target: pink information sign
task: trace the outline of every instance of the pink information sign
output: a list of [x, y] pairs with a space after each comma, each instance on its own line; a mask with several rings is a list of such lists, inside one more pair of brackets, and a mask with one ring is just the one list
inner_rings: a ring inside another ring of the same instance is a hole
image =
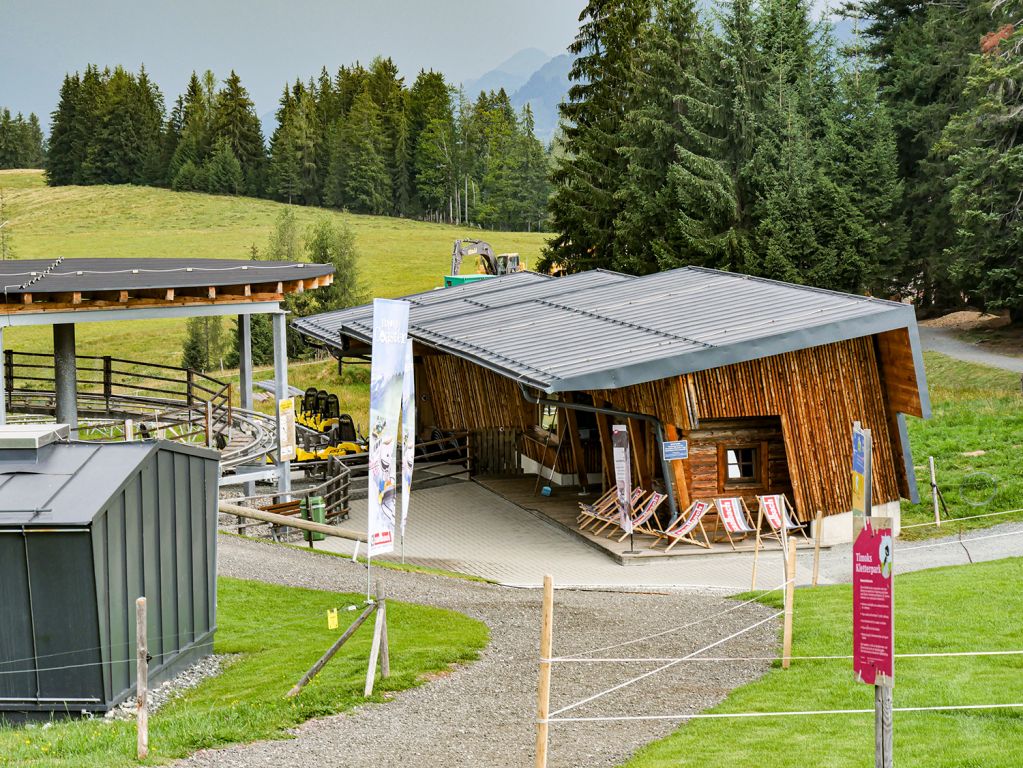
[[894, 680], [893, 544], [891, 518], [870, 517], [862, 518], [864, 526], [857, 536], [853, 548], [853, 645], [854, 669], [858, 681], [871, 685], [893, 686]]

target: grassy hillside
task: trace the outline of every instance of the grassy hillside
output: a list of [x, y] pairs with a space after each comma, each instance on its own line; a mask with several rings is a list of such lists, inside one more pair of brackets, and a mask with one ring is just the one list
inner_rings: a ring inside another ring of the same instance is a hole
[[[135, 186], [45, 187], [41, 171], [0, 171], [0, 186], [5, 190], [15, 258], [96, 257], [192, 257], [248, 258], [252, 244], [263, 247], [282, 204], [265, 200], [187, 193]], [[452, 241], [460, 237], [483, 237], [499, 252], [519, 252], [528, 264], [535, 263], [547, 234], [490, 232], [393, 218], [344, 214], [317, 208], [295, 207], [300, 225], [305, 228], [322, 216], [347, 219], [356, 234], [356, 243], [361, 255], [362, 278], [369, 296], [392, 297], [436, 287], [449, 270]], [[154, 360], [178, 360], [183, 324], [179, 322], [148, 321], [143, 323], [101, 323], [79, 325], [79, 347], [82, 354], [110, 354]], [[49, 328], [6, 331], [5, 344], [28, 351], [51, 349]]]

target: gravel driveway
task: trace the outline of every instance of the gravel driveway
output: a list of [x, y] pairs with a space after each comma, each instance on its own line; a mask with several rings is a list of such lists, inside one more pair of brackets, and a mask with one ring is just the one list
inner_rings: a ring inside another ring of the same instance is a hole
[[[399, 695], [386, 705], [367, 705], [349, 713], [308, 722], [295, 731], [296, 738], [203, 751], [176, 765], [212, 767], [317, 766], [403, 768], [526, 768], [533, 764], [540, 592], [419, 574], [375, 570], [385, 581], [389, 597], [456, 610], [487, 623], [492, 639], [479, 661], [453, 670], [451, 674]], [[568, 591], [555, 592], [554, 655], [574, 654], [652, 634], [708, 617], [714, 618], [671, 634], [597, 655], [679, 657], [772, 615], [770, 610], [755, 604], [721, 613], [737, 604], [717, 596], [691, 593], [636, 593]], [[735, 688], [765, 673], [766, 662], [681, 664], [570, 712], [574, 715], [657, 714], [695, 712], [713, 705]], [[354, 592], [365, 590], [365, 569], [344, 559], [309, 553], [275, 545], [221, 536], [218, 541], [220, 574], [296, 586]], [[550, 767], [616, 766], [643, 744], [672, 732], [678, 722], [636, 722], [551, 725]], [[659, 666], [643, 662], [628, 664], [558, 664], [553, 670], [552, 709], [586, 697]], [[778, 623], [775, 619], [714, 649], [709, 655], [758, 656], [775, 654], [778, 643]]]

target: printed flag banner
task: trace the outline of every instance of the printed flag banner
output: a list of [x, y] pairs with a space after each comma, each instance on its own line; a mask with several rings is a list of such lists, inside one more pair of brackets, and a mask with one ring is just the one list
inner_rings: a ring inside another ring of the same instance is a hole
[[627, 534], [632, 533], [631, 502], [632, 491], [631, 484], [631, 454], [628, 434], [626, 425], [612, 425], [612, 435], [613, 457], [621, 528]]
[[415, 427], [416, 421], [415, 388], [413, 360], [413, 341], [408, 339], [406, 346], [402, 400], [402, 491], [401, 534], [404, 538], [410, 502], [411, 487], [413, 474], [415, 453]]
[[409, 303], [402, 301], [375, 299], [374, 303], [370, 398], [368, 529], [368, 556], [392, 552], [394, 547], [395, 527], [395, 468], [397, 433], [401, 407], [405, 366]]

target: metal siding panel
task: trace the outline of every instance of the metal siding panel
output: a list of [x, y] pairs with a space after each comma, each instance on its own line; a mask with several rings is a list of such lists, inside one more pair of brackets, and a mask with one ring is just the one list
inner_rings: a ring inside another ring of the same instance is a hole
[[207, 628], [214, 628], [216, 624], [217, 594], [217, 537], [219, 486], [219, 462], [206, 459], [205, 464], [206, 526], [206, 558], [208, 578], [207, 590], [208, 594], [208, 609]]
[[[139, 513], [139, 482], [137, 473], [133, 480], [129, 482], [122, 493], [125, 534], [125, 545], [124, 560], [126, 621], [129, 628], [130, 651], [135, 657], [137, 642], [137, 631], [132, 631], [135, 627], [135, 600], [144, 594], [143, 575], [143, 531]], [[136, 664], [126, 664], [130, 686], [136, 683]]]
[[167, 451], [160, 451], [157, 455], [157, 463], [159, 516], [160, 560], [160, 602], [162, 635], [164, 640], [161, 653], [160, 663], [164, 663], [169, 652], [175, 648], [181, 631], [178, 619], [176, 594], [177, 588], [177, 551], [175, 530], [176, 522], [175, 499], [174, 454]]
[[[28, 581], [26, 570], [25, 545], [24, 538], [20, 531], [7, 531], [0, 534], [0, 602], [4, 619], [0, 624], [0, 671], [8, 673], [18, 669], [35, 668], [31, 660], [35, 655], [33, 648], [29, 606]], [[24, 674], [0, 674], [0, 697], [21, 696], [26, 689], [34, 691], [35, 683], [34, 675], [28, 672]]]
[[179, 647], [195, 639], [192, 607], [191, 524], [188, 461], [188, 455], [173, 454], [174, 478], [174, 531], [176, 555], [176, 574], [177, 578], [175, 598], [177, 606], [178, 628], [178, 636], [175, 642], [175, 647]]
[[95, 581], [96, 604], [95, 608], [99, 629], [99, 644], [101, 648], [101, 659], [104, 663], [103, 671], [104, 691], [104, 702], [113, 698], [113, 681], [109, 662], [111, 657], [110, 610], [108, 568], [108, 547], [107, 514], [101, 513], [94, 520], [90, 528], [91, 533], [93, 556], [92, 570]]
[[94, 606], [96, 602], [95, 586], [90, 574], [92, 562], [88, 531], [29, 533], [27, 537], [37, 652], [40, 669], [51, 667], [73, 667], [42, 672], [39, 676], [41, 698], [103, 698], [103, 688], [99, 634]]
[[161, 563], [160, 538], [160, 520], [158, 494], [158, 475], [155, 457], [151, 456], [140, 469], [140, 488], [141, 492], [140, 513], [143, 529], [143, 591], [147, 599], [148, 633], [148, 645], [150, 654], [156, 659], [161, 659], [163, 652], [163, 633], [162, 596], [160, 576]]
[[205, 557], [206, 519], [206, 505], [204, 459], [197, 457], [189, 457], [189, 506], [191, 541], [190, 553], [192, 572], [191, 591], [188, 596], [192, 607], [193, 625], [196, 637], [203, 634], [208, 628], [207, 566]]
[[115, 697], [129, 686], [130, 674], [127, 661], [132, 657], [131, 651], [134, 637], [134, 622], [128, 622], [128, 597], [125, 565], [127, 544], [126, 540], [124, 504], [123, 494], [119, 494], [107, 503], [108, 534], [107, 561], [106, 565], [109, 588], [110, 642], [110, 661], [113, 686], [112, 690]]

